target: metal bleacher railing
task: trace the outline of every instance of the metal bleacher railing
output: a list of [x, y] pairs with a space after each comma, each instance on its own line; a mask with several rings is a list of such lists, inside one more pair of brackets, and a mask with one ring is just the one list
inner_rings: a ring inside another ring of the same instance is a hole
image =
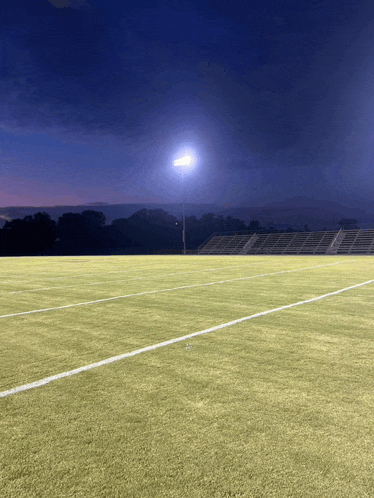
[[260, 234], [283, 233], [310, 233], [305, 231], [304, 229], [297, 230], [290, 232], [281, 232], [276, 230], [278, 229], [274, 229], [268, 228], [269, 229], [251, 230], [236, 231], [216, 232], [212, 233], [197, 249], [198, 251], [204, 247], [214, 236], [222, 236], [243, 235], [247, 235]]
[[290, 230], [282, 231], [267, 229], [268, 230], [251, 231], [247, 230], [238, 232], [213, 232], [196, 251], [199, 254], [211, 255], [226, 254], [275, 254], [294, 255], [311, 254], [329, 255], [344, 254], [374, 254], [374, 229], [353, 229], [347, 230], [343, 229], [312, 231], [305, 231]]
[[[242, 235], [252, 235], [256, 233], [260, 233], [262, 231], [253, 231], [246, 230], [242, 231], [235, 231], [219, 232], [215, 232], [210, 235], [197, 249], [197, 251], [201, 250], [214, 236], [221, 236]], [[269, 233], [271, 232], [266, 232]]]

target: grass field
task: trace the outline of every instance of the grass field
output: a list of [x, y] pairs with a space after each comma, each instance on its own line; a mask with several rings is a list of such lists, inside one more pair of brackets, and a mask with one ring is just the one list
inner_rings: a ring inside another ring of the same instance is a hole
[[[0, 258], [0, 497], [4, 498], [115, 497], [144, 498], [305, 497], [357, 498], [374, 497], [374, 257], [340, 256], [335, 257], [201, 256], [33, 257]], [[101, 361], [277, 308], [284, 308], [55, 380], [43, 385], [14, 392], [10, 390]], [[348, 288], [353, 288], [312, 301], [305, 301]]]

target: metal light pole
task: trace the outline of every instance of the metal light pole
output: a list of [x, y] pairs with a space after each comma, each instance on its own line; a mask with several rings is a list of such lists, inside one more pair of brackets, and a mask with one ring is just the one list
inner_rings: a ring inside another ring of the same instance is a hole
[[183, 253], [185, 256], [186, 252], [186, 239], [185, 222], [185, 218], [184, 199], [184, 169], [182, 165], [182, 193], [183, 211], [183, 247], [184, 245]]
[[191, 162], [192, 158], [189, 156], [185, 156], [180, 159], [175, 160], [174, 162], [174, 166], [176, 166], [181, 167], [182, 171], [182, 194], [183, 216], [183, 230], [182, 234], [183, 238], [183, 253], [185, 256], [186, 252], [186, 237], [185, 222], [184, 195], [184, 166], [188, 166]]

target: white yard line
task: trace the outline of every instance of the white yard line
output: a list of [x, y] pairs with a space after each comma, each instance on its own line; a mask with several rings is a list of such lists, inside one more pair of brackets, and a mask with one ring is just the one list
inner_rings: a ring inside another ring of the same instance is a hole
[[196, 284], [172, 288], [148, 291], [126, 295], [117, 296], [108, 298], [73, 304], [43, 309], [32, 310], [4, 315], [0, 315], [0, 319], [7, 318], [15, 316], [28, 315], [33, 313], [37, 313], [69, 308], [104, 302], [125, 298], [157, 293], [174, 291], [177, 290], [207, 286], [250, 279], [274, 275], [305, 270], [334, 265], [343, 263], [341, 262], [336, 262], [330, 264], [313, 266], [304, 268], [264, 274], [227, 280], [212, 282], [204, 284]]
[[250, 319], [262, 316], [279, 311], [300, 305], [313, 302], [331, 296], [362, 286], [369, 284], [374, 282], [374, 280], [370, 280], [365, 282], [351, 286], [326, 294], [307, 300], [302, 301], [270, 310], [258, 313], [238, 319], [213, 327], [197, 332], [169, 340], [150, 346], [127, 353], [112, 357], [101, 361], [45, 378], [35, 382], [16, 387], [6, 391], [0, 392], [0, 398], [4, 397], [24, 391], [42, 386], [56, 380], [70, 376], [121, 360], [135, 355], [180, 342], [193, 337], [205, 334], [224, 328], [243, 322]]
[[[216, 268], [186, 272], [182, 272], [165, 274], [153, 276], [148, 276], [126, 279], [115, 280], [90, 283], [77, 284], [64, 286], [58, 286], [46, 288], [29, 289], [20, 291], [2, 292], [1, 291], [0, 295], [19, 294], [22, 293], [35, 292], [76, 287], [81, 286], [102, 285], [102, 284], [134, 281], [144, 279], [157, 278], [161, 278], [166, 276], [185, 275], [194, 273], [198, 273], [210, 271], [224, 270], [228, 268], [239, 268], [243, 267], [252, 266], [256, 264], [265, 264], [265, 260], [264, 262], [255, 262], [247, 265], [225, 266], [227, 267]], [[68, 277], [56, 277], [59, 278], [70, 278]], [[80, 275], [82, 276], [88, 276], [87, 275]], [[114, 272], [108, 272], [111, 273], [116, 273]]]

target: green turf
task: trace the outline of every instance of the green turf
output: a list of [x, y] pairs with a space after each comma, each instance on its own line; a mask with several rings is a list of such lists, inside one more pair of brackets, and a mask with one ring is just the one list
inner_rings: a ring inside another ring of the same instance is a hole
[[[117, 497], [142, 498], [305, 497], [358, 498], [374, 497], [374, 371], [374, 282], [324, 299], [269, 314], [129, 358], [0, 399], [0, 494], [1, 498]], [[0, 319], [0, 392], [46, 377], [250, 315], [308, 299], [374, 279], [374, 258], [353, 256], [322, 257], [212, 256], [124, 256], [100, 257], [0, 258], [0, 316], [144, 292], [194, 285], [194, 287], [129, 297], [75, 307]]]

